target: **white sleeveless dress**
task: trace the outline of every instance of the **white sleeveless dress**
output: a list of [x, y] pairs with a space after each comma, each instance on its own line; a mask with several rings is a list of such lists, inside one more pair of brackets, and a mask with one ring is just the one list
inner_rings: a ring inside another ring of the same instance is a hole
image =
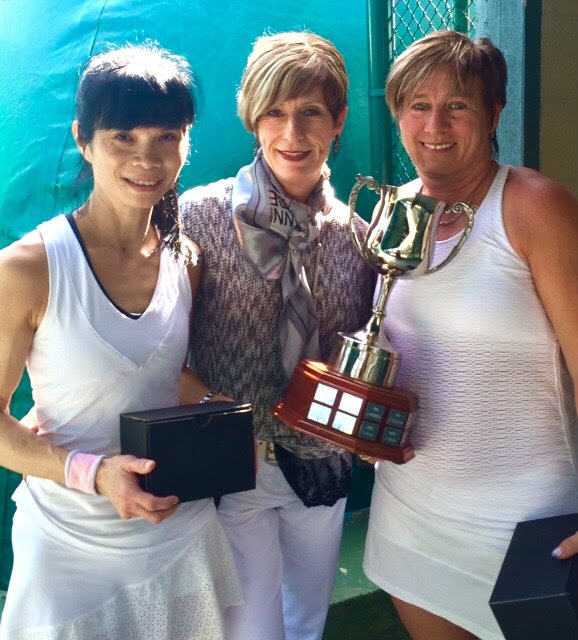
[[[396, 385], [417, 392], [420, 404], [412, 437], [417, 457], [406, 465], [378, 463], [371, 509], [364, 568], [368, 577], [390, 594], [440, 615], [486, 640], [503, 640], [488, 602], [516, 522], [578, 511], [577, 423], [572, 386], [556, 337], [537, 295], [528, 265], [513, 251], [505, 232], [502, 216], [502, 194], [509, 167], [502, 166], [476, 215], [473, 231], [456, 259], [441, 271], [412, 281], [396, 283], [388, 306], [385, 330], [393, 345], [403, 356]], [[456, 243], [457, 238], [436, 243], [435, 264], [440, 262]]]
[[[13, 529], [14, 566], [0, 629], [1, 640], [222, 640], [221, 614], [224, 608], [242, 602], [239, 583], [229, 546], [218, 522], [212, 499], [181, 504], [175, 514], [156, 527], [142, 519], [122, 520], [104, 496], [84, 494], [49, 480], [28, 477], [13, 494], [17, 505]], [[37, 331], [27, 363], [40, 429], [38, 435], [66, 448], [113, 456], [120, 452], [119, 413], [178, 405], [178, 383], [187, 348], [191, 291], [186, 269], [178, 265], [166, 249], [162, 250], [158, 281], [150, 306], [138, 319], [131, 318], [112, 303], [97, 281], [65, 216], [60, 216], [39, 226], [48, 257], [50, 289], [47, 311]]]

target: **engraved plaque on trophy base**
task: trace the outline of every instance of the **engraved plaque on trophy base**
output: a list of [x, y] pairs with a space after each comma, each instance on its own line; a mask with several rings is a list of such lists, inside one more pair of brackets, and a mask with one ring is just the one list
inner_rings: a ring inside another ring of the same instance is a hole
[[289, 427], [308, 435], [315, 436], [353, 453], [402, 464], [412, 459], [415, 454], [409, 439], [412, 427], [412, 415], [418, 406], [417, 396], [410, 392], [372, 385], [338, 373], [319, 361], [303, 360], [297, 366], [289, 384], [284, 400], [271, 408], [272, 414]]

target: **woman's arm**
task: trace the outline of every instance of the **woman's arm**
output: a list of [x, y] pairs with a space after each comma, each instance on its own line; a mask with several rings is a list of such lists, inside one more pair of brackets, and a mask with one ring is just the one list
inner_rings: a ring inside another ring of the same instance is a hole
[[185, 365], [183, 368], [181, 375], [179, 393], [179, 403], [182, 405], [197, 404], [209, 394], [212, 394], [209, 400], [210, 402], [219, 401], [233, 401], [229, 397], [214, 390], [212, 390], [198, 377], [199, 376]]
[[10, 400], [22, 376], [27, 356], [32, 344], [35, 332], [42, 318], [48, 297], [48, 270], [44, 249], [38, 234], [32, 234], [0, 252], [0, 333], [0, 465], [22, 474], [46, 478], [64, 483], [64, 466], [68, 452], [38, 437], [30, 430], [11, 417], [9, 411]]
[[[198, 375], [189, 368], [185, 359], [180, 381], [179, 394], [179, 401], [180, 405], [197, 404], [208, 394], [217, 390], [212, 390], [200, 379]], [[194, 300], [199, 289], [202, 271], [202, 255], [198, 246], [189, 239], [187, 240], [198, 257], [197, 263], [188, 265], [188, 272], [191, 285], [193, 304], [194, 309]], [[230, 401], [230, 398], [220, 393], [216, 392], [210, 399], [210, 401]], [[191, 310], [190, 324], [191, 330], [194, 320], [194, 314]]]
[[[519, 254], [529, 265], [538, 295], [551, 322], [561, 347], [575, 390], [578, 386], [578, 202], [562, 185], [530, 169], [511, 169], [504, 197], [504, 221], [510, 241]], [[565, 558], [578, 553], [578, 533], [563, 542], [556, 552], [557, 557]]]
[[[38, 233], [35, 232], [0, 252], [0, 369], [0, 465], [24, 475], [48, 479], [65, 484], [65, 466], [69, 451], [51, 444], [46, 438], [39, 438], [34, 431], [21, 424], [10, 415], [9, 409], [11, 397], [20, 381], [36, 330], [42, 319], [48, 298], [49, 283], [47, 262], [43, 244]], [[159, 523], [174, 512], [178, 503], [176, 496], [159, 498], [141, 490], [135, 474], [151, 472], [154, 462], [129, 456], [116, 456], [102, 460], [96, 475], [96, 490], [112, 502], [121, 518], [142, 517], [153, 523]]]

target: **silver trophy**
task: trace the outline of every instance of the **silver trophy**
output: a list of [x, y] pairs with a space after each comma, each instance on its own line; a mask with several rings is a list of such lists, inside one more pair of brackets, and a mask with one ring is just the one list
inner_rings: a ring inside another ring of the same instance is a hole
[[[432, 268], [437, 227], [446, 205], [432, 197], [409, 191], [405, 187], [381, 186], [374, 178], [357, 175], [357, 180], [351, 192], [349, 200], [351, 236], [358, 251], [369, 266], [379, 274], [379, 292], [371, 318], [366, 327], [351, 335], [341, 333], [328, 363], [333, 369], [345, 375], [374, 385], [393, 388], [400, 361], [400, 355], [391, 346], [384, 332], [381, 328], [386, 306], [397, 279], [412, 279], [438, 271], [454, 259], [471, 232], [474, 220], [474, 210], [464, 203], [458, 203], [453, 206], [453, 212], [463, 211], [467, 217], [467, 223], [456, 245], [444, 261]], [[371, 222], [365, 238], [361, 241], [357, 236], [353, 222], [359, 192], [365, 186], [378, 193], [380, 198], [374, 210]]]
[[[445, 203], [404, 187], [382, 186], [372, 178], [358, 175], [349, 199], [351, 234], [356, 247], [367, 264], [379, 274], [380, 287], [371, 318], [366, 326], [353, 334], [340, 333], [328, 363], [306, 360], [298, 364], [290, 381], [284, 400], [271, 409], [274, 415], [291, 428], [320, 438], [362, 456], [403, 463], [415, 457], [410, 440], [412, 415], [419, 405], [414, 393], [393, 387], [401, 357], [391, 346], [382, 327], [386, 306], [397, 279], [410, 279], [430, 274], [446, 266], [457, 254], [471, 232], [475, 211], [463, 202], [452, 206], [453, 213], [464, 212], [468, 221], [456, 245], [447, 258], [432, 268], [437, 228], [440, 218], [446, 207]], [[364, 186], [378, 193], [379, 199], [365, 238], [360, 240], [355, 231], [354, 218], [358, 194]]]

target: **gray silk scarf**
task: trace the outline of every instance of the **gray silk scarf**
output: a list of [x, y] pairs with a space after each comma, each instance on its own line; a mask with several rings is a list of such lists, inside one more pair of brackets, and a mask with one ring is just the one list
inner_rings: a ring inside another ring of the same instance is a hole
[[332, 208], [333, 192], [326, 177], [328, 168], [320, 180], [307, 204], [303, 204], [289, 198], [271, 171], [260, 148], [252, 164], [243, 168], [238, 172], [233, 186], [232, 203], [233, 220], [238, 240], [245, 255], [262, 277], [268, 280], [280, 280], [283, 307], [280, 314], [278, 327], [282, 362], [285, 374], [289, 379], [298, 361], [304, 358], [319, 359], [320, 355], [318, 327], [318, 320], [312, 295], [303, 266], [303, 253], [308, 244], [313, 242], [319, 237], [319, 217]]

